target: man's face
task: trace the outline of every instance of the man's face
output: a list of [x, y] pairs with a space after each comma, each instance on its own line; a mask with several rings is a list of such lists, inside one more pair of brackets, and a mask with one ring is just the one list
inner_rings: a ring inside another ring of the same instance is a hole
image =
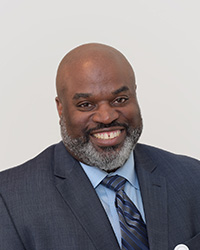
[[64, 143], [70, 153], [78, 160], [87, 164], [96, 166], [107, 171], [112, 171], [123, 165], [129, 156], [131, 151], [135, 145], [142, 131], [142, 121], [139, 108], [136, 97], [135, 88], [134, 75], [129, 66], [115, 62], [111, 60], [100, 60], [96, 61], [88, 59], [81, 62], [75, 63], [66, 70], [66, 74], [62, 77], [66, 84], [62, 97], [56, 99], [58, 111], [61, 118], [61, 131]]

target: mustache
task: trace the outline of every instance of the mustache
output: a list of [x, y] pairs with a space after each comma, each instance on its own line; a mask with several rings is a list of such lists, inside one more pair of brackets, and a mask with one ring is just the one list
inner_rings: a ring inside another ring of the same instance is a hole
[[82, 132], [86, 135], [89, 136], [90, 133], [96, 130], [107, 128], [114, 127], [122, 127], [127, 131], [129, 127], [126, 123], [121, 123], [114, 121], [108, 124], [100, 123], [94, 128], [88, 129], [86, 129]]

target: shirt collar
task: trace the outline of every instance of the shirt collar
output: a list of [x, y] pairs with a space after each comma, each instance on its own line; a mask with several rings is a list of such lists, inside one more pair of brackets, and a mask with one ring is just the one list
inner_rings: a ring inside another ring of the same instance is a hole
[[139, 186], [135, 170], [134, 161], [134, 156], [133, 152], [132, 152], [129, 157], [125, 164], [114, 172], [109, 174], [106, 172], [102, 170], [97, 167], [89, 166], [85, 164], [80, 162], [80, 163], [86, 174], [90, 180], [94, 188], [96, 188], [107, 175], [111, 176], [117, 174], [123, 177], [127, 180], [129, 181], [129, 183], [137, 189], [139, 189]]

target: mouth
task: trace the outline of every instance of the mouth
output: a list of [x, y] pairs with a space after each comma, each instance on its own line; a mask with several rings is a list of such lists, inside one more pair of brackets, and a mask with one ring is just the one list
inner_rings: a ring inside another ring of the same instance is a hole
[[107, 147], [114, 146], [118, 145], [124, 141], [126, 134], [125, 129], [120, 128], [116, 128], [114, 129], [107, 129], [99, 131], [93, 131], [93, 133], [89, 135], [91, 135], [91, 141], [92, 141], [94, 145], [96, 145], [100, 147]]
[[94, 137], [98, 139], [107, 140], [113, 139], [119, 136], [120, 136], [121, 131], [119, 130], [116, 131], [106, 132], [105, 132], [93, 134]]

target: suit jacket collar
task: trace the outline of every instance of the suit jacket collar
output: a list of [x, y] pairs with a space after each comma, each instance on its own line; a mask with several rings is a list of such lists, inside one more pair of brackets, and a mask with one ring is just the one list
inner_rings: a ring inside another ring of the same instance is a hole
[[97, 250], [116, 250], [120, 249], [116, 238], [109, 221], [107, 216], [95, 191], [93, 187], [78, 161], [75, 160], [67, 151], [65, 147], [62, 142], [55, 146], [54, 163], [54, 173], [56, 177], [56, 186], [58, 190], [68, 206], [69, 206], [79, 222], [87, 233]]
[[149, 240], [151, 250], [156, 249], [168, 250], [168, 234], [167, 203], [167, 188], [166, 181], [165, 177], [161, 176], [157, 170], [159, 170], [156, 164], [151, 158], [151, 154], [149, 154], [149, 149], [150, 147], [138, 144], [135, 149], [135, 165], [138, 177], [143, 202], [146, 221]]
[[[88, 234], [96, 248], [100, 250], [115, 250], [120, 249], [116, 238], [106, 214], [94, 189], [88, 178], [80, 165], [67, 151], [62, 142], [55, 147], [54, 166], [54, 173], [56, 177], [56, 186], [66, 203], [71, 209], [84, 229]], [[149, 147], [137, 143], [134, 153], [135, 155], [135, 165], [138, 177], [144, 208], [150, 246], [152, 250], [157, 249], [168, 250], [168, 232], [167, 209], [167, 192], [166, 179], [158, 173], [157, 169], [159, 169], [156, 164], [151, 158], [151, 154], [149, 154]]]

